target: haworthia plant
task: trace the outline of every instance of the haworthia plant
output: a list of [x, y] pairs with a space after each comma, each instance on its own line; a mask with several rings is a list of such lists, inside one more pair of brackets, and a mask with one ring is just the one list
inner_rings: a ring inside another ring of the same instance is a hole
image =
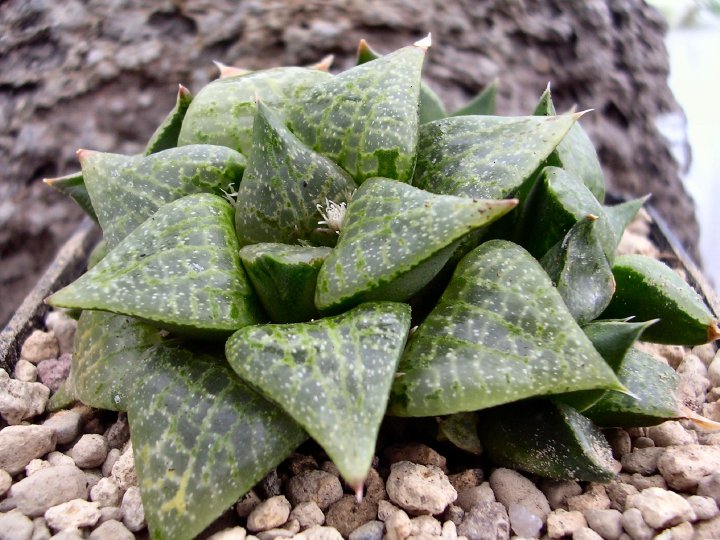
[[495, 79], [468, 103], [451, 114], [451, 116], [486, 115], [494, 115], [496, 111], [496, 99], [499, 86], [499, 80]]
[[338, 203], [347, 202], [357, 185], [340, 167], [327, 158], [314, 152], [302, 144], [284, 125], [280, 119], [269, 107], [259, 102], [253, 126], [253, 145], [243, 180], [238, 190], [235, 218], [237, 234], [241, 245], [269, 242], [292, 244], [300, 240], [309, 240], [321, 217], [318, 206], [326, 204], [328, 200]]
[[239, 248], [234, 232], [234, 218], [232, 206], [221, 198], [210, 194], [189, 195], [165, 206], [133, 232], [86, 274], [72, 284], [51, 296], [48, 302], [61, 307], [111, 311], [141, 318], [180, 332], [202, 337], [220, 337], [246, 325], [258, 323], [262, 317], [254, 294], [247, 282], [238, 254]]
[[179, 85], [178, 93], [175, 105], [152, 135], [147, 143], [144, 155], [148, 155], [176, 147], [178, 143], [179, 134], [187, 111], [193, 99], [193, 97], [189, 90], [181, 85]]
[[127, 156], [82, 150], [79, 154], [85, 184], [104, 233], [104, 239], [113, 248], [133, 230], [151, 216], [163, 205], [190, 194], [199, 193], [211, 193], [222, 195], [224, 190], [233, 190], [241, 180], [246, 164], [245, 156], [225, 147], [206, 145], [196, 145], [180, 148], [174, 148], [148, 156]]
[[414, 334], [403, 356], [393, 388], [389, 410], [391, 414], [406, 416], [440, 415], [486, 408], [534, 396], [604, 388], [623, 389], [614, 374], [575, 322], [541, 266], [523, 248], [505, 241], [495, 240], [484, 243], [464, 257], [436, 307]]
[[583, 330], [591, 341], [596, 350], [600, 353], [609, 365], [617, 372], [623, 359], [632, 346], [640, 337], [646, 328], [657, 322], [657, 319], [643, 322], [636, 322], [621, 320], [596, 320], [584, 326]]
[[314, 322], [275, 326], [256, 326], [240, 330], [227, 341], [226, 352], [230, 364], [237, 373], [287, 410], [327, 452], [345, 479], [357, 490], [361, 489], [374, 455], [376, 437], [384, 414], [390, 388], [410, 324], [410, 306], [398, 303], [381, 302], [363, 304], [344, 314]]
[[478, 412], [466, 412], [464, 413], [458, 413], [442, 418], [438, 418], [438, 440], [447, 440], [457, 447], [467, 452], [480, 456], [483, 452], [482, 444], [478, 436]]
[[406, 301], [430, 281], [442, 268], [454, 251], [457, 241], [469, 232], [502, 216], [516, 205], [516, 200], [494, 201], [436, 195], [393, 180], [375, 178], [366, 181], [357, 192], [347, 209], [338, 244], [320, 269], [315, 298], [319, 311], [333, 311], [365, 301], [379, 299]]
[[48, 178], [44, 179], [45, 183], [50, 186], [73, 199], [91, 219], [97, 222], [98, 218], [92, 205], [84, 180], [82, 172], [75, 172], [64, 176], [53, 178]]

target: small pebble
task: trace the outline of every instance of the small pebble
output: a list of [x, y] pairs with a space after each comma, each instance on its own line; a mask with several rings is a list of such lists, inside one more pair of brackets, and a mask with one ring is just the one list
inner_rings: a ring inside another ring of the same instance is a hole
[[256, 533], [257, 538], [260, 540], [277, 540], [293, 538], [295, 535], [295, 533], [291, 531], [284, 528], [274, 528]]
[[350, 533], [348, 540], [382, 540], [384, 525], [383, 521], [373, 520], [362, 525]]
[[709, 520], [696, 523], [695, 522], [694, 529], [695, 538], [700, 539], [720, 539], [720, 516], [718, 516]]
[[347, 537], [350, 533], [361, 525], [374, 519], [378, 513], [378, 503], [365, 498], [358, 504], [354, 495], [345, 495], [341, 499], [330, 506], [325, 514], [326, 518], [325, 523], [328, 526], [334, 527], [341, 533], [343, 537]]
[[490, 476], [489, 482], [497, 500], [501, 503], [508, 509], [512, 504], [516, 503], [521, 505], [536, 515], [544, 522], [550, 512], [550, 509], [548, 501], [544, 494], [537, 488], [533, 482], [521, 474], [513, 470], [505, 468], [497, 468]]
[[120, 413], [116, 421], [105, 431], [104, 435], [109, 447], [112, 449], [121, 449], [128, 441], [130, 437], [129, 425], [126, 413]]
[[247, 529], [252, 532], [264, 531], [279, 527], [287, 521], [291, 510], [291, 505], [284, 495], [272, 497], [262, 502], [248, 515], [247, 522]]
[[32, 418], [44, 412], [51, 391], [45, 385], [35, 382], [25, 382], [10, 378], [5, 369], [0, 369], [0, 414], [9, 425], [16, 425], [27, 419]]
[[664, 448], [653, 447], [638, 448], [634, 449], [631, 453], [623, 455], [621, 459], [622, 466], [624, 470], [630, 473], [638, 473], [644, 475], [649, 475], [657, 472], [658, 461], [661, 455], [665, 452]]
[[146, 525], [145, 515], [141, 499], [139, 488], [136, 486], [129, 486], [123, 496], [120, 508], [123, 516], [122, 520], [125, 527], [132, 532], [136, 532], [142, 530]]
[[0, 430], [0, 468], [5, 470], [12, 475], [19, 473], [34, 459], [42, 456], [54, 450], [56, 442], [55, 434], [51, 429], [37, 425], [11, 425]]
[[120, 507], [100, 507], [101, 517], [99, 523], [111, 520], [122, 521], [122, 512]]
[[624, 530], [635, 540], [651, 540], [655, 534], [653, 529], [647, 525], [643, 519], [641, 511], [636, 508], [630, 508], [624, 512], [621, 519]]
[[665, 489], [667, 488], [667, 484], [664, 478], [660, 475], [656, 475], [644, 476], [636, 473], [628, 477], [623, 478], [627, 483], [635, 487], [639, 492], [650, 487], [659, 487]]
[[575, 540], [603, 540], [603, 537], [593, 530], [587, 527], [581, 527], [573, 532], [572, 539]]
[[287, 496], [292, 505], [296, 505], [305, 502], [314, 501], [321, 510], [325, 510], [332, 504], [340, 499], [343, 495], [343, 490], [339, 478], [329, 473], [319, 470], [309, 470], [291, 478], [288, 485], [288, 491]]
[[658, 469], [671, 488], [680, 491], [688, 491], [693, 490], [701, 479], [708, 475], [720, 470], [720, 448], [711, 446], [691, 445], [667, 448], [658, 461]]
[[58, 310], [54, 310], [49, 312], [45, 319], [45, 324], [47, 328], [53, 332], [58, 343], [60, 354], [73, 352], [75, 335], [77, 326], [77, 322], [62, 311]]
[[91, 468], [101, 466], [104, 462], [107, 456], [109, 448], [106, 439], [101, 435], [91, 434], [82, 435], [82, 436], [68, 452], [68, 455], [72, 458], [77, 466], [81, 468]]
[[437, 467], [446, 473], [447, 469], [446, 458], [433, 449], [426, 445], [421, 443], [405, 443], [398, 445], [392, 445], [385, 450], [384, 455], [387, 462], [391, 464], [403, 461], [408, 461], [419, 465], [432, 466]]
[[49, 527], [57, 531], [72, 528], [92, 527], [97, 523], [100, 517], [99, 504], [81, 499], [74, 499], [67, 502], [51, 507], [44, 513], [44, 517]]
[[547, 530], [548, 536], [552, 539], [558, 539], [567, 536], [571, 536], [577, 529], [588, 526], [583, 514], [578, 511], [567, 511], [558, 509], [551, 512], [547, 518]]
[[633, 440], [632, 445], [634, 449], [638, 449], [651, 448], [655, 446], [654, 441], [650, 438], [646, 436], [640, 436]]
[[98, 503], [100, 507], [115, 506], [119, 506], [122, 499], [122, 492], [111, 478], [101, 478], [90, 490], [90, 500]]
[[698, 495], [694, 495], [687, 498], [688, 502], [692, 508], [698, 520], [705, 520], [713, 518], [720, 514], [717, 504], [713, 498]]
[[51, 533], [44, 518], [45, 517], [38, 517], [33, 520], [33, 532], [31, 540], [49, 540], [51, 537]]
[[86, 499], [88, 494], [86, 479], [84, 472], [73, 465], [62, 465], [40, 470], [31, 476], [27, 477], [12, 485], [9, 492], [19, 511], [29, 517], [37, 517], [43, 515], [49, 508], [74, 499]]
[[479, 502], [496, 502], [495, 496], [488, 481], [481, 484], [481, 485], [465, 489], [458, 493], [456, 504], [467, 511], [475, 504]]
[[584, 510], [584, 515], [589, 527], [606, 540], [618, 540], [623, 533], [622, 520], [622, 513], [615, 509], [591, 509]]
[[510, 524], [508, 514], [504, 506], [500, 503], [479, 503], [466, 512], [462, 522], [457, 528], [458, 538], [464, 536], [471, 540], [478, 540], [487, 538], [498, 539], [508, 539], [510, 534]]
[[59, 346], [56, 338], [54, 332], [45, 332], [41, 330], [34, 330], [22, 345], [20, 357], [34, 364], [38, 364], [41, 361], [46, 359], [57, 358], [59, 354]]
[[0, 513], [0, 537], [4, 540], [30, 540], [33, 533], [34, 526], [32, 521], [20, 512], [16, 510], [11, 510], [10, 512], [4, 513]]
[[510, 505], [508, 513], [511, 529], [519, 536], [524, 537], [535, 538], [539, 533], [543, 526], [543, 521], [534, 513], [530, 511], [522, 504], [514, 503]]
[[135, 540], [135, 535], [124, 526], [120, 521], [113, 519], [104, 522], [90, 533], [88, 540]]
[[255, 492], [254, 490], [251, 490], [241, 497], [241, 498], [236, 504], [235, 508], [237, 513], [239, 517], [243, 518], [247, 518], [250, 514], [261, 502], [261, 500]]
[[395, 512], [399, 510], [399, 508], [390, 502], [385, 500], [378, 501], [378, 507], [377, 518], [383, 522], [387, 520], [387, 518]]
[[691, 444], [697, 444], [697, 436], [695, 432], [687, 431], [679, 421], [668, 421], [656, 426], [650, 426], [647, 431], [649, 438], [653, 440], [656, 447], [662, 447]]
[[446, 540], [457, 540], [457, 527], [453, 521], [447, 520], [442, 525], [441, 533], [441, 537]]
[[37, 379], [38, 371], [36, 366], [30, 362], [23, 359], [19, 359], [15, 366], [14, 373], [14, 378], [23, 382], [35, 382]]
[[244, 540], [248, 537], [246, 531], [243, 527], [237, 526], [235, 527], [226, 529], [213, 534], [206, 539], [208, 540]]
[[450, 504], [446, 509], [442, 516], [445, 521], [452, 521], [457, 527], [461, 524], [465, 516], [465, 511], [460, 507], [454, 504]]
[[411, 534], [412, 526], [410, 519], [405, 511], [399, 510], [387, 518], [385, 522], [386, 536], [386, 540], [403, 540]]
[[297, 540], [343, 540], [343, 536], [335, 529], [331, 527], [318, 526], [314, 526], [298, 534], [294, 538]]
[[[291, 475], [298, 475], [304, 472], [315, 470], [319, 468], [317, 461], [313, 456], [305, 455], [306, 454], [293, 453], [285, 462], [288, 469]], [[335, 476], [339, 476], [337, 473]]]
[[75, 528], [69, 528], [61, 531], [51, 537], [50, 540], [84, 540], [84, 535], [79, 529]]
[[299, 504], [293, 508], [289, 515], [289, 519], [297, 521], [301, 530], [317, 525], [322, 525], [325, 521], [324, 513], [314, 501], [308, 501]]
[[567, 498], [568, 510], [576, 510], [582, 512], [590, 508], [594, 508], [605, 509], [610, 508], [610, 500], [608, 496], [604, 484], [590, 483], [584, 494]]
[[10, 474], [6, 471], [4, 469], [0, 469], [0, 497], [4, 496], [7, 491], [9, 490], [12, 484], [12, 478]]
[[411, 526], [412, 524], [410, 535], [415, 536], [424, 535], [439, 536], [441, 532], [442, 526], [440, 522], [432, 516], [426, 515], [411, 518]]
[[655, 537], [653, 540], [692, 540], [694, 535], [693, 527], [689, 522], [684, 522], [680, 524], [665, 530]]
[[548, 479], [544, 479], [541, 485], [544, 493], [548, 501], [550, 508], [554, 510], [560, 508], [567, 510], [567, 498], [582, 494], [582, 488], [578, 482], [572, 480], [562, 481]]
[[70, 354], [62, 354], [59, 358], [43, 360], [37, 364], [38, 375], [38, 379], [53, 392], [57, 391], [62, 383], [66, 380], [70, 372], [72, 359]]
[[52, 466], [48, 461], [39, 459], [32, 459], [25, 468], [25, 477], [30, 476], [40, 470], [47, 468], [52, 467]]
[[440, 514], [451, 503], [457, 499], [457, 493], [442, 470], [434, 466], [419, 465], [406, 461], [401, 461], [391, 465], [391, 471], [386, 483], [386, 488], [388, 496], [392, 502], [404, 509], [414, 513]]
[[659, 488], [652, 487], [630, 497], [627, 502], [629, 508], [636, 508], [641, 511], [644, 523], [653, 528], [662, 529], [687, 521], [695, 520], [696, 516], [689, 503], [682, 497], [676, 493]]
[[132, 444], [128, 444], [126, 449], [113, 465], [111, 473], [112, 478], [121, 490], [127, 490], [129, 487], [137, 485], [137, 478], [134, 466], [134, 462], [132, 450]]
[[56, 435], [57, 444], [67, 444], [76, 439], [80, 432], [82, 418], [78, 412], [71, 410], [61, 410], [54, 414], [44, 421], [42, 425], [54, 431]]
[[113, 467], [116, 462], [121, 454], [121, 450], [114, 448], [110, 449], [102, 466], [101, 471], [103, 476], [107, 477], [111, 476]]
[[704, 477], [698, 482], [697, 495], [711, 497], [720, 507], [720, 472], [717, 472]]
[[448, 478], [451, 484], [456, 490], [459, 493], [465, 489], [478, 486], [483, 483], [484, 475], [482, 469], [467, 469], [460, 473], [449, 475]]
[[64, 465], [75, 466], [75, 462], [72, 458], [61, 452], [57, 451], [53, 451], [48, 454], [46, 458], [48, 462], [52, 467]]

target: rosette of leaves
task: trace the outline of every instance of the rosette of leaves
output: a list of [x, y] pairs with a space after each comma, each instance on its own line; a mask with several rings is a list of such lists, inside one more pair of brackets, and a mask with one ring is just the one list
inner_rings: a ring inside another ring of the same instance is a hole
[[[672, 397], [675, 381], [655, 359], [632, 352], [637, 338], [696, 344], [717, 338], [717, 319], [700, 298], [656, 263], [614, 256], [622, 232], [644, 201], [604, 206], [601, 169], [577, 114], [556, 115], [547, 91], [534, 116], [495, 117], [496, 80], [465, 107], [448, 116], [438, 97], [420, 79], [428, 39], [383, 56], [361, 43], [357, 66], [336, 75], [313, 67], [249, 71], [222, 65], [223, 75], [192, 97], [185, 90], [141, 156], [80, 151], [81, 173], [47, 182], [74, 197], [103, 228], [104, 242], [87, 274], [47, 299], [56, 306], [82, 310], [71, 375], [56, 401], [75, 398], [91, 406], [128, 412], [139, 485], [152, 538], [192, 539], [309, 436], [321, 446], [360, 497], [384, 415], [436, 417], [441, 437], [475, 456], [486, 449], [494, 461], [551, 477], [608, 480], [607, 443], [596, 425], [644, 425], [683, 415]], [[516, 433], [529, 407], [543, 428], [526, 440]], [[494, 444], [487, 433], [515, 440], [513, 445]]]

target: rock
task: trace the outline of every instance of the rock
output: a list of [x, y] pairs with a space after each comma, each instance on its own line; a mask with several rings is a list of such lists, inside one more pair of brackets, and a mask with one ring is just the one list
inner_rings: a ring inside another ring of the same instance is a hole
[[37, 425], [11, 425], [0, 430], [0, 468], [5, 470], [12, 475], [19, 473], [34, 459], [42, 456], [54, 450], [56, 442], [55, 434], [51, 429]]
[[59, 347], [59, 354], [73, 353], [75, 335], [77, 326], [77, 321], [68, 316], [62, 311], [54, 310], [49, 312], [45, 319], [45, 324], [48, 329], [54, 333]]
[[372, 520], [360, 526], [349, 534], [348, 540], [382, 540], [383, 535], [384, 523], [377, 520]]
[[61, 531], [51, 537], [50, 540], [84, 540], [84, 535], [80, 530], [76, 528], [70, 528]]
[[207, 538], [207, 540], [245, 540], [247, 536], [246, 531], [243, 527], [237, 526], [235, 527], [229, 528], [215, 533]]
[[54, 431], [58, 444], [67, 444], [71, 442], [77, 437], [80, 432], [82, 418], [78, 412], [71, 410], [61, 410], [54, 414], [44, 421], [42, 425]]
[[443, 514], [443, 519], [446, 521], [452, 521], [457, 527], [461, 524], [465, 516], [465, 511], [460, 507], [454, 504], [450, 504], [447, 508]]
[[587, 527], [581, 527], [573, 532], [572, 540], [603, 540], [603, 537], [593, 530]]
[[539, 535], [540, 531], [543, 527], [543, 521], [535, 514], [521, 504], [514, 503], [510, 505], [508, 513], [511, 529], [518, 535], [522, 537], [529, 537], [533, 538]]
[[720, 386], [720, 354], [716, 354], [708, 366], [708, 370], [707, 374], [713, 386]]
[[717, 472], [704, 477], [698, 482], [697, 495], [711, 497], [720, 506], [720, 472]]
[[127, 490], [129, 487], [137, 485], [137, 478], [134, 466], [134, 460], [132, 450], [132, 444], [128, 444], [127, 448], [120, 456], [114, 464], [111, 473], [111, 477], [121, 490]]
[[73, 465], [60, 465], [41, 470], [13, 485], [10, 490], [10, 496], [15, 502], [17, 509], [28, 517], [37, 517], [42, 515], [51, 507], [76, 499], [86, 499], [88, 490], [84, 473]]
[[548, 479], [544, 479], [541, 485], [543, 491], [548, 501], [550, 508], [554, 510], [560, 508], [567, 509], [567, 498], [582, 494], [582, 488], [578, 482], [572, 480], [562, 481]]
[[319, 470], [309, 470], [291, 478], [288, 485], [288, 498], [293, 506], [305, 502], [314, 501], [321, 510], [325, 510], [332, 504], [340, 499], [344, 493], [339, 478], [329, 473]]
[[508, 514], [503, 504], [499, 503], [479, 503], [466, 513], [462, 522], [457, 528], [457, 535], [464, 536], [469, 540], [507, 540], [510, 536], [510, 526]]
[[52, 467], [64, 465], [75, 466], [74, 460], [61, 452], [57, 451], [53, 451], [48, 454], [46, 459]]
[[318, 526], [314, 526], [298, 534], [294, 538], [297, 540], [343, 540], [343, 536], [335, 529], [331, 527]]
[[30, 362], [23, 359], [19, 359], [15, 366], [14, 373], [14, 378], [23, 382], [35, 382], [37, 378], [38, 371], [36, 366]]
[[38, 375], [39, 380], [53, 392], [57, 391], [60, 386], [67, 378], [70, 371], [72, 358], [70, 354], [62, 354], [58, 359], [53, 358], [40, 361], [37, 365]]
[[587, 509], [592, 508], [606, 509], [610, 507], [610, 500], [603, 484], [594, 483], [590, 483], [585, 493], [567, 499], [568, 509], [569, 511], [576, 510], [582, 512]]
[[274, 540], [289, 539], [294, 537], [295, 533], [291, 531], [284, 528], [274, 528], [267, 530], [258, 532], [257, 535], [258, 540]]
[[400, 461], [392, 465], [390, 474], [386, 483], [387, 494], [391, 501], [404, 509], [413, 513], [421, 513], [438, 514], [444, 511], [447, 505], [455, 501], [457, 497], [457, 493], [442, 470], [434, 466], [419, 465], [406, 461]]
[[655, 536], [653, 540], [692, 540], [694, 531], [692, 525], [686, 521], [676, 526], [665, 530], [656, 536]]
[[42, 469], [48, 468], [53, 466], [47, 461], [39, 459], [34, 459], [29, 462], [25, 468], [25, 477], [30, 476], [36, 472]]
[[622, 521], [622, 513], [615, 509], [595, 509], [591, 508], [584, 511], [584, 516], [590, 528], [606, 540], [618, 540], [623, 532]]
[[128, 419], [126, 413], [119, 413], [117, 420], [107, 429], [104, 435], [109, 447], [112, 449], [121, 449], [126, 444], [129, 439], [130, 435]]
[[10, 474], [6, 471], [0, 468], [0, 497], [4, 496], [7, 491], [9, 490], [12, 484], [12, 478]]
[[460, 473], [449, 475], [448, 478], [451, 484], [456, 490], [458, 494], [465, 489], [478, 486], [483, 483], [484, 475], [482, 469], [468, 469]]
[[630, 453], [632, 446], [631, 439], [627, 431], [622, 429], [614, 429], [606, 431], [606, 437], [612, 449], [613, 457], [620, 459], [625, 454]]
[[25, 420], [43, 413], [49, 397], [50, 391], [44, 384], [33, 382], [25, 382], [10, 378], [5, 370], [0, 369], [0, 414], [9, 425], [16, 425]]
[[365, 491], [364, 498], [368, 499], [374, 502], [386, 499], [387, 495], [385, 488], [385, 482], [375, 468], [371, 468], [365, 481]]
[[412, 526], [410, 519], [404, 511], [399, 510], [387, 518], [385, 522], [386, 536], [386, 540], [403, 540], [411, 534]]
[[628, 508], [636, 508], [641, 511], [645, 523], [652, 528], [663, 529], [680, 523], [684, 521], [693, 521], [696, 517], [694, 511], [688, 502], [682, 497], [676, 493], [659, 488], [650, 488], [630, 497], [627, 502]]
[[252, 532], [264, 531], [281, 526], [288, 520], [291, 508], [289, 501], [284, 496], [281, 495], [270, 498], [262, 502], [250, 513], [247, 519], [247, 529]]
[[345, 495], [341, 499], [330, 506], [325, 514], [326, 517], [325, 522], [327, 526], [335, 527], [344, 537], [348, 537], [350, 533], [361, 525], [374, 519], [378, 514], [378, 503], [364, 498], [361, 503], [357, 503], [354, 495]]
[[571, 535], [578, 529], [588, 525], [583, 514], [578, 511], [566, 511], [562, 509], [558, 509], [551, 512], [547, 517], [547, 533], [550, 538], [556, 539]]
[[410, 519], [412, 525], [410, 535], [415, 536], [425, 535], [440, 536], [442, 527], [439, 521], [433, 517], [428, 515], [423, 515]]
[[718, 516], [709, 520], [696, 523], [694, 526], [695, 531], [694, 532], [696, 539], [715, 539], [720, 538], [720, 516]]
[[[315, 470], [319, 468], [318, 465], [317, 460], [312, 456], [297, 453], [293, 453], [286, 461], [286, 465], [291, 475], [298, 475], [304, 472]], [[335, 474], [335, 476], [339, 476], [339, 474]]]
[[[91, 532], [87, 540], [135, 540], [135, 535], [126, 528], [120, 521], [114, 520], [107, 520]], [[244, 540], [244, 536], [243, 538], [238, 538], [238, 540]]]
[[101, 517], [99, 523], [111, 520], [122, 522], [122, 512], [120, 507], [100, 507]]
[[308, 502], [303, 502], [294, 507], [290, 513], [289, 518], [291, 520], [297, 520], [301, 530], [318, 525], [322, 525], [325, 521], [324, 513], [314, 501], [306, 501]]
[[705, 520], [710, 519], [720, 514], [720, 511], [716, 502], [713, 498], [697, 495], [693, 495], [686, 499], [690, 505], [694, 512], [697, 520]]
[[23, 344], [21, 350], [20, 357], [34, 364], [38, 364], [41, 361], [46, 359], [57, 358], [59, 354], [59, 346], [56, 338], [54, 332], [45, 332], [41, 330], [34, 330], [28, 337]]
[[702, 406], [702, 415], [711, 420], [716, 421], [720, 421], [720, 401], [716, 401], [712, 403], [704, 403]]
[[466, 511], [467, 511], [478, 502], [496, 502], [494, 493], [491, 488], [489, 482], [485, 482], [479, 486], [467, 488], [458, 493], [456, 504]]
[[119, 506], [122, 499], [122, 492], [111, 478], [102, 478], [90, 490], [90, 500], [98, 503], [99, 507], [115, 506]]
[[711, 446], [688, 445], [680, 447], [669, 447], [658, 461], [658, 469], [671, 488], [681, 491], [689, 491], [696, 487], [699, 481], [704, 477], [720, 469], [720, 448]]
[[656, 447], [679, 446], [679, 445], [698, 444], [697, 435], [693, 430], [692, 432], [685, 429], [679, 421], [667, 421], [659, 425], [649, 427], [647, 430], [648, 437], [654, 441]]
[[379, 520], [384, 522], [391, 515], [395, 512], [399, 510], [399, 508], [390, 502], [385, 500], [378, 501], [378, 509], [377, 516]]
[[259, 494], [266, 499], [280, 495], [282, 492], [282, 483], [276, 469], [273, 469], [258, 483], [257, 488], [259, 490]]
[[51, 537], [51, 533], [43, 516], [33, 519], [33, 534], [30, 540], [49, 540]]
[[98, 469], [85, 469], [84, 471], [86, 479], [88, 485], [88, 489], [90, 489], [96, 485], [103, 477], [101, 473]]
[[446, 458], [441, 455], [433, 449], [426, 445], [421, 443], [406, 443], [398, 445], [392, 445], [387, 448], [384, 453], [385, 458], [390, 465], [402, 461], [409, 461], [419, 465], [432, 466], [436, 467], [446, 472], [447, 468]]
[[239, 517], [243, 518], [247, 518], [250, 514], [261, 502], [261, 500], [254, 490], [251, 490], [244, 495], [243, 495], [236, 505], [235, 508], [237, 513]]
[[115, 448], [111, 448], [102, 466], [101, 471], [103, 476], [107, 477], [111, 476], [112, 472], [112, 468], [119, 458], [121, 454], [120, 450]]
[[624, 530], [635, 540], [651, 540], [654, 536], [654, 530], [646, 524], [639, 509], [635, 508], [630, 508], [624, 512], [621, 519]]
[[503, 468], [497, 468], [490, 476], [489, 482], [491, 487], [495, 494], [496, 499], [508, 509], [513, 504], [520, 504], [536, 515], [544, 522], [550, 512], [549, 504], [544, 494], [530, 480], [514, 470]]
[[626, 482], [635, 487], [639, 492], [650, 487], [659, 487], [663, 489], [667, 489], [667, 484], [665, 480], [662, 476], [658, 475], [644, 476], [637, 473], [630, 476], [624, 476], [623, 478]]
[[95, 502], [89, 502], [83, 499], [74, 499], [67, 502], [51, 507], [45, 512], [44, 517], [49, 527], [57, 531], [75, 527], [75, 528], [92, 527], [97, 523], [100, 517], [99, 505]]
[[120, 506], [123, 516], [122, 520], [125, 527], [132, 532], [136, 532], [142, 530], [146, 525], [145, 514], [141, 499], [139, 488], [136, 486], [129, 486], [125, 492]]
[[16, 510], [12, 510], [7, 513], [0, 513], [0, 537], [4, 540], [30, 540], [32, 536], [34, 527], [32, 521], [20, 512]]
[[106, 439], [101, 435], [91, 434], [82, 435], [82, 436], [68, 452], [68, 455], [72, 458], [77, 466], [81, 468], [89, 468], [98, 467], [102, 465], [106, 459], [109, 448]]
[[643, 475], [649, 475], [657, 471], [657, 465], [659, 457], [664, 453], [665, 449], [652, 446], [653, 447], [637, 448], [630, 453], [622, 456], [621, 461], [623, 470], [632, 473], [639, 473]]
[[448, 520], [443, 523], [441, 531], [441, 537], [446, 540], [457, 540], [457, 527], [453, 521]]

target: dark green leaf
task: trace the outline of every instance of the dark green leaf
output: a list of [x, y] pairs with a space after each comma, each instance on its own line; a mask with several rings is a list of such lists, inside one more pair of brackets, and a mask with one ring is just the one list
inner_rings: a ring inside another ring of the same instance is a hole
[[178, 146], [197, 144], [210, 144], [224, 146], [237, 150], [247, 156], [252, 146], [252, 126], [256, 108], [256, 100], [261, 100], [275, 108], [284, 110], [292, 94], [299, 87], [307, 87], [332, 78], [331, 74], [314, 69], [295, 67], [282, 67], [253, 72], [241, 76], [219, 79], [203, 87], [194, 99], [185, 116], [178, 140]]
[[255, 297], [247, 280], [238, 255], [239, 248], [233, 226], [233, 207], [218, 196], [197, 193], [166, 205], [133, 232], [86, 274], [49, 298], [48, 302], [56, 306], [109, 311], [152, 321], [170, 330], [206, 338], [222, 337], [243, 326], [257, 323], [260, 319]]
[[531, 400], [497, 407], [481, 413], [479, 430], [487, 454], [496, 463], [554, 479], [608, 482], [614, 478], [612, 451], [602, 432], [589, 420], [568, 405], [548, 400]]
[[144, 155], [148, 155], [172, 148], [178, 146], [178, 139], [180, 131], [186, 112], [192, 101], [193, 97], [189, 90], [180, 84], [175, 105], [155, 131], [148, 142], [145, 150]]
[[451, 114], [451, 116], [486, 115], [494, 115], [496, 112], [496, 100], [499, 84], [499, 80], [496, 78], [481, 91], [480, 93], [464, 106]]
[[515, 206], [515, 200], [492, 201], [431, 194], [400, 182], [381, 178], [366, 180], [349, 204], [338, 243], [320, 270], [316, 292], [316, 305], [320, 311], [334, 311], [369, 300], [406, 301], [428, 283], [441, 269], [456, 247], [455, 242], [469, 232], [505, 214]]
[[226, 354], [232, 368], [243, 378], [279, 404], [324, 448], [343, 476], [354, 487], [361, 486], [369, 470], [374, 453], [378, 430], [383, 417], [393, 376], [410, 326], [410, 308], [405, 304], [380, 302], [364, 304], [338, 316], [307, 323], [255, 326], [243, 329], [234, 334], [226, 344]]
[[643, 197], [628, 201], [612, 206], [603, 206], [604, 211], [609, 221], [615, 237], [619, 242], [626, 228], [632, 221], [640, 209], [650, 196], [648, 195]]
[[240, 258], [254, 288], [263, 306], [273, 322], [279, 323], [302, 322], [319, 317], [314, 304], [315, 291], [319, 269], [331, 250], [326, 247], [309, 247], [267, 243], [244, 246], [240, 251]]
[[388, 412], [395, 415], [410, 416], [444, 415], [462, 411], [478, 410], [534, 396], [563, 393], [581, 390], [611, 388], [622, 389], [614, 374], [572, 318], [559, 294], [538, 262], [520, 247], [509, 242], [494, 240], [485, 243], [471, 252], [460, 262], [450, 283], [438, 304], [413, 335], [400, 362]]
[[73, 199], [83, 210], [90, 218], [97, 222], [98, 218], [93, 207], [91, 200], [84, 182], [82, 172], [76, 172], [61, 177], [44, 179], [45, 183], [50, 186]]
[[634, 342], [638, 340], [646, 328], [658, 321], [654, 320], [643, 322], [631, 322], [620, 320], [596, 320], [584, 326], [583, 330], [593, 344], [596, 349], [616, 372], [626, 354], [630, 349]]
[[49, 412], [54, 412], [63, 409], [68, 408], [77, 401], [74, 390], [71, 387], [66, 380], [62, 382], [57, 390], [53, 393], [48, 402], [46, 409]]
[[336, 203], [347, 202], [356, 187], [354, 181], [336, 164], [306, 147], [286, 128], [276, 114], [260, 102], [253, 126], [254, 142], [242, 182], [238, 190], [235, 219], [237, 235], [241, 246], [262, 242], [293, 244], [300, 240], [309, 240], [321, 217], [318, 206], [327, 204], [327, 199]]
[[511, 196], [534, 174], [565, 135], [575, 121], [575, 114], [555, 117], [519, 117], [471, 116], [453, 117], [421, 125], [418, 146], [418, 159], [413, 180], [413, 185], [434, 193], [490, 199], [499, 199]]
[[446, 439], [457, 447], [470, 453], [477, 455], [481, 455], [483, 451], [482, 445], [478, 435], [478, 413], [474, 412], [469, 412], [465, 413], [457, 413], [437, 420], [439, 429], [438, 440]]

